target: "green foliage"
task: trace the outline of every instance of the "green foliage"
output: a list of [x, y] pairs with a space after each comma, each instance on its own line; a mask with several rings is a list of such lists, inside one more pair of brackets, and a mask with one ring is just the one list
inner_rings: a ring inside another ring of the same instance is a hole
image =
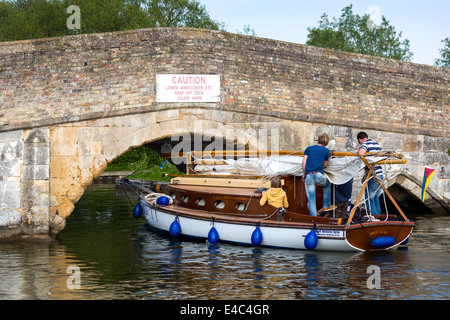
[[16, 1], [0, 1], [0, 41], [20, 40], [34, 38], [41, 38], [65, 35], [67, 32], [66, 21], [68, 16], [65, 15], [65, 11], [64, 2], [57, 0], [20, 0]]
[[141, 171], [137, 172], [128, 178], [135, 179], [151, 180], [158, 181], [169, 181], [173, 178], [169, 177], [163, 177], [162, 175], [163, 173], [168, 174], [181, 174], [175, 166], [169, 163], [164, 163], [162, 167], [162, 168], [158, 165], [153, 165], [148, 168]]
[[307, 29], [309, 33], [306, 44], [316, 46], [349, 52], [352, 52], [377, 56], [406, 61], [410, 61], [413, 55], [409, 46], [409, 40], [401, 40], [402, 32], [397, 35], [394, 27], [390, 25], [388, 20], [383, 15], [381, 25], [374, 27], [367, 14], [361, 16], [353, 13], [351, 4], [342, 10], [342, 16], [338, 19], [334, 18], [331, 22], [325, 12], [321, 17], [318, 27]]
[[218, 30], [220, 26], [220, 24], [210, 18], [204, 6], [202, 6], [199, 2], [190, 0], [150, 0], [147, 4], [147, 9], [152, 26], [153, 25], [157, 27], [193, 27]]
[[[162, 27], [189, 27], [213, 29], [218, 30], [221, 24], [210, 18], [204, 6], [195, 0], [9, 0], [0, 0], [0, 41], [8, 41], [41, 38], [74, 34], [109, 32], [141, 28]], [[80, 8], [81, 18], [81, 29], [71, 30], [67, 28], [67, 19], [72, 15], [66, 11], [70, 5], [76, 5]]]
[[109, 164], [107, 171], [132, 171], [154, 165], [158, 164], [165, 161], [158, 153], [144, 146], [141, 146], [128, 151], [118, 158]]
[[144, 146], [142, 146], [126, 152], [120, 157], [116, 159], [108, 165], [106, 171], [137, 171], [129, 178], [138, 179], [143, 179], [161, 181], [170, 180], [170, 177], [164, 178], [162, 177], [162, 173], [171, 174], [180, 174], [177, 168], [172, 164], [161, 158], [157, 152]]
[[243, 29], [242, 31], [238, 30], [236, 30], [237, 35], [238, 34], [245, 35], [254, 36], [256, 37], [257, 35], [254, 29], [251, 28], [250, 25], [244, 25]]
[[450, 68], [450, 39], [448, 38], [445, 39], [440, 42], [443, 42], [444, 44], [444, 48], [439, 50], [441, 55], [441, 58], [435, 60], [435, 65], [438, 66], [448, 68]]

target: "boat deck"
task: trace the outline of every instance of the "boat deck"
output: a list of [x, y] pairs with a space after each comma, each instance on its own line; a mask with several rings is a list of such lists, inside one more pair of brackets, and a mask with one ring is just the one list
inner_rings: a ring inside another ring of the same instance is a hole
[[204, 220], [210, 220], [213, 218], [217, 221], [225, 221], [230, 223], [249, 224], [261, 223], [261, 225], [281, 227], [306, 227], [310, 228], [312, 223], [316, 224], [317, 226], [325, 229], [328, 227], [333, 229], [340, 228], [344, 229], [346, 225], [338, 224], [337, 219], [333, 218], [317, 217], [309, 216], [301, 214], [297, 214], [292, 212], [287, 211], [283, 221], [277, 221], [277, 217], [275, 212], [275, 208], [268, 214], [247, 214], [223, 213], [213, 212], [188, 208], [173, 204], [163, 207], [159, 207], [159, 209], [171, 213], [175, 215], [186, 216], [193, 218]]
[[205, 186], [183, 185], [170, 185], [170, 188], [176, 190], [188, 192], [192, 192], [202, 194], [214, 195], [225, 196], [239, 196], [259, 198], [261, 197], [261, 193], [255, 193], [255, 188], [245, 188], [231, 187]]

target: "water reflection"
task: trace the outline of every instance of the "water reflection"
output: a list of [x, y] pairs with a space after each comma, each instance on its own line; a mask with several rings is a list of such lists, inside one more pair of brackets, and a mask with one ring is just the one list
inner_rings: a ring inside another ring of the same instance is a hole
[[[450, 241], [450, 217], [420, 217], [416, 219], [418, 225], [406, 249], [378, 252], [356, 253], [303, 251], [247, 247], [221, 243], [214, 245], [201, 241], [176, 240], [149, 230], [142, 220], [132, 218], [130, 205], [126, 197], [116, 193], [114, 187], [94, 187], [88, 189], [76, 208], [59, 240], [52, 243], [0, 243], [0, 299], [272, 299], [450, 299], [449, 245]], [[81, 271], [81, 289], [71, 291], [67, 285], [68, 275], [67, 270], [70, 265], [78, 265]], [[379, 266], [381, 271], [381, 290], [367, 288], [368, 268], [372, 265]]]

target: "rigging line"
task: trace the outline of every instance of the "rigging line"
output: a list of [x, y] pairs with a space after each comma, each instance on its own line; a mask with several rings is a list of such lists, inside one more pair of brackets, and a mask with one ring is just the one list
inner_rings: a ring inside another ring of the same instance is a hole
[[333, 183], [333, 207], [334, 205], [333, 212], [333, 218], [335, 218], [336, 202], [336, 197], [335, 195], [336, 191], [336, 187]]
[[[135, 206], [134, 205], [128, 195], [128, 194], [125, 189], [123, 184], [121, 182], [120, 184], [122, 189], [131, 205], [131, 206]], [[133, 188], [132, 190], [134, 191]]]
[[[256, 189], [259, 189], [265, 182], [269, 180], [268, 176], [263, 176], [261, 181], [258, 185]], [[253, 197], [253, 193], [252, 193], [246, 205], [246, 207], [244, 211], [245, 213], [249, 207], [249, 205]]]
[[405, 221], [404, 219], [402, 222], [402, 223], [401, 227], [399, 229], [397, 234], [395, 238], [395, 241], [397, 241], [397, 239], [402, 228], [403, 228]]
[[270, 218], [276, 213], [278, 212], [279, 208], [277, 208], [271, 215], [261, 219], [259, 220], [266, 220]]
[[362, 228], [369, 240], [369, 242], [372, 242], [372, 240], [365, 229], [362, 222], [360, 224]]
[[403, 158], [407, 159], [408, 162], [413, 162], [425, 165], [429, 164], [428, 163], [424, 161], [414, 159], [410, 157], [406, 156]]
[[147, 165], [150, 159], [150, 157], [145, 156], [145, 158], [147, 158], [139, 168], [129, 175], [123, 178], [124, 179], [125, 179], [140, 171], [144, 166], [145, 165]]
[[383, 191], [383, 199], [385, 207], [386, 217], [384, 221], [387, 221], [388, 219], [389, 214], [388, 211], [386, 200], [385, 194]]
[[[384, 168], [387, 169], [385, 175], [384, 173], [383, 177], [384, 182], [383, 180], [382, 182], [384, 185], [389, 185], [388, 173], [391, 169], [392, 167], [392, 163], [391, 165], [390, 163], [389, 168]], [[384, 221], [387, 221], [388, 219], [389, 214], [386, 201], [386, 196], [384, 191], [383, 194], [383, 198], [385, 209], [386, 217]], [[387, 166], [387, 164], [384, 165]], [[386, 180], [386, 184], [385, 183]], [[381, 185], [380, 186], [381, 188]]]

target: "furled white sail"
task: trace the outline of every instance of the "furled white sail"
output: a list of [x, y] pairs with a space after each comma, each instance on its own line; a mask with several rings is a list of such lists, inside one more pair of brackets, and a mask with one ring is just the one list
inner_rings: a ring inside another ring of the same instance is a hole
[[[271, 156], [259, 158], [241, 158], [236, 160], [232, 159], [220, 159], [224, 164], [199, 164], [194, 167], [195, 173], [212, 174], [234, 175], [238, 174], [245, 175], [260, 175], [268, 177], [285, 174], [298, 176], [302, 176], [302, 156], [283, 155], [279, 156]], [[359, 171], [365, 167], [364, 162], [358, 157], [334, 157], [330, 158], [328, 165], [323, 171], [331, 183], [338, 185], [343, 184], [352, 179]], [[378, 162], [387, 158], [374, 156], [365, 158], [370, 163]], [[202, 158], [203, 161], [208, 158]]]

